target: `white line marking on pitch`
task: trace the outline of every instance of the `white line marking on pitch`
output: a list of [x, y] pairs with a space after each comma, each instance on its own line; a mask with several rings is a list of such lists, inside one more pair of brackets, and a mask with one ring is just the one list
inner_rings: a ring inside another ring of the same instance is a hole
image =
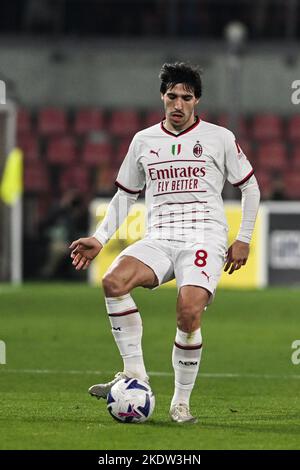
[[[110, 371], [86, 370], [66, 370], [44, 369], [14, 369], [0, 368], [0, 373], [32, 374], [56, 374], [79, 375], [107, 375], [114, 373]], [[300, 374], [283, 375], [263, 374], [254, 374], [222, 373], [201, 373], [199, 374], [201, 377], [212, 378], [241, 378], [276, 379], [300, 379]], [[173, 372], [168, 372], [150, 371], [149, 376], [169, 377], [173, 377]]]

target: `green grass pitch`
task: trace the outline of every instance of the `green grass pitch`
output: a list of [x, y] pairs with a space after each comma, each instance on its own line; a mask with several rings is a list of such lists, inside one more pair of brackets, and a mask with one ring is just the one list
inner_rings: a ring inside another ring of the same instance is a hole
[[300, 292], [292, 289], [269, 289], [258, 291], [218, 291], [215, 302], [205, 314], [202, 330], [204, 343], [201, 368], [192, 397], [192, 410], [199, 418], [199, 424], [182, 426], [169, 422], [168, 411], [173, 389], [171, 354], [175, 331], [175, 311], [176, 289], [162, 289], [152, 292], [139, 288], [133, 294], [144, 319], [144, 353], [147, 368], [150, 372], [152, 388], [156, 396], [156, 408], [151, 419], [142, 425], [116, 423], [109, 415], [104, 402], [89, 397], [86, 390], [91, 384], [110, 379], [121, 367], [121, 362], [112, 338], [101, 289], [79, 284], [31, 284], [18, 288], [0, 284], [0, 339], [6, 343], [7, 364], [0, 366], [0, 449], [271, 449], [300, 449], [300, 404], [299, 399], [300, 367], [291, 363], [292, 342], [300, 337]]

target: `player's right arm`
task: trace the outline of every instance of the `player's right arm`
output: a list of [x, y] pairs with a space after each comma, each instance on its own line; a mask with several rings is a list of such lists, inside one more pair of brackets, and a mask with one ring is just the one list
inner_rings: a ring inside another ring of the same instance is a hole
[[71, 257], [73, 259], [72, 263], [76, 270], [87, 269], [93, 259], [99, 254], [103, 247], [110, 239], [122, 224], [126, 218], [132, 205], [135, 203], [140, 193], [129, 193], [121, 189], [119, 189], [109, 204], [106, 214], [101, 224], [97, 228], [95, 232], [91, 237], [81, 238], [72, 242], [69, 248], [72, 250]]

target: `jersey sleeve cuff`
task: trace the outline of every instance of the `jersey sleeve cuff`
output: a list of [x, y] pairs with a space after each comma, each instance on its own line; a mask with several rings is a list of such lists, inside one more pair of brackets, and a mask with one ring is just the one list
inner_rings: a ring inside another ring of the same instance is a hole
[[130, 194], [137, 194], [141, 193], [141, 190], [132, 190], [126, 187], [117, 181], [115, 181], [115, 185], [119, 188]]
[[251, 236], [244, 235], [240, 234], [242, 235], [238, 235], [236, 239], [237, 240], [245, 243], [250, 244], [251, 240]]
[[254, 174], [254, 170], [252, 169], [242, 180], [238, 182], [233, 184], [234, 187], [237, 187], [243, 184]]
[[96, 231], [92, 236], [96, 239], [104, 246], [108, 241], [108, 239], [106, 235], [101, 231]]

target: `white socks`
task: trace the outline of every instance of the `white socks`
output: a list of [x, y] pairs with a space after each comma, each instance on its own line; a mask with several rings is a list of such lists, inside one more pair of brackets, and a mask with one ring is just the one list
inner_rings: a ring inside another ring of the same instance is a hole
[[142, 321], [135, 303], [130, 294], [117, 297], [109, 297], [105, 298], [107, 311], [109, 316], [112, 328], [112, 332], [124, 363], [124, 373], [129, 377], [136, 377], [142, 380], [148, 379], [144, 364], [141, 342], [142, 336]]
[[171, 404], [171, 408], [176, 403], [186, 403], [189, 407], [189, 401], [191, 393], [193, 389], [198, 372], [201, 358], [202, 348], [202, 343], [201, 328], [191, 333], [187, 333], [182, 331], [177, 328], [177, 332], [173, 349], [172, 362], [175, 373], [175, 389]]
[[[135, 303], [129, 293], [119, 297], [111, 297], [105, 298], [107, 308], [112, 328], [112, 332], [124, 363], [124, 373], [129, 377], [137, 377], [144, 381], [148, 379], [144, 364], [141, 342], [142, 338], [142, 323], [141, 318]], [[177, 329], [172, 356], [172, 362], [175, 373], [175, 389], [171, 404], [171, 408], [176, 403], [186, 403], [189, 407], [189, 399], [195, 383], [199, 368], [202, 350], [202, 338], [200, 328], [192, 333], [187, 333]]]

